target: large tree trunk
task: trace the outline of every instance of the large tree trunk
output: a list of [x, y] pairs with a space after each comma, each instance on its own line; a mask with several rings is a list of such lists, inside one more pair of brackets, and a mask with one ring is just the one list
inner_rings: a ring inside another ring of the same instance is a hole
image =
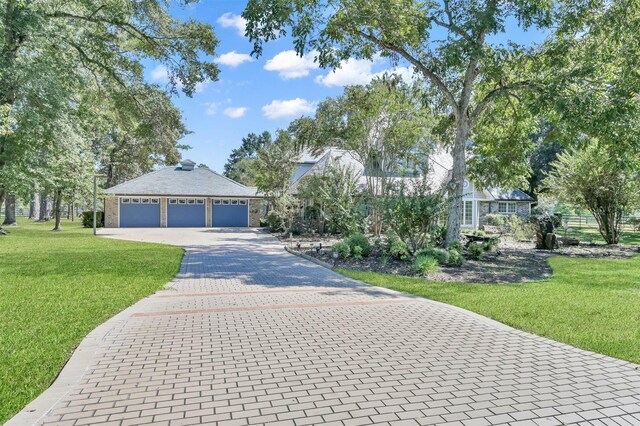
[[30, 205], [29, 214], [28, 218], [33, 220], [37, 218], [39, 208], [38, 203], [39, 199], [37, 193], [34, 193], [31, 197]]
[[61, 191], [57, 190], [55, 195], [54, 208], [55, 225], [54, 226], [53, 231], [60, 231], [62, 230], [61, 225], [61, 208], [62, 200]]
[[43, 192], [40, 196], [40, 202], [39, 221], [46, 221], [50, 220], [50, 203], [48, 194], [44, 193]]
[[14, 194], [9, 194], [6, 196], [5, 207], [5, 218], [2, 224], [6, 226], [9, 225], [16, 225], [16, 202]]
[[461, 219], [463, 205], [462, 201], [463, 191], [463, 185], [466, 174], [466, 147], [469, 131], [469, 120], [464, 113], [457, 120], [456, 136], [452, 152], [452, 158], [453, 162], [451, 179], [448, 186], [450, 201], [448, 212], [446, 243], [447, 248], [453, 241], [459, 241], [460, 237]]

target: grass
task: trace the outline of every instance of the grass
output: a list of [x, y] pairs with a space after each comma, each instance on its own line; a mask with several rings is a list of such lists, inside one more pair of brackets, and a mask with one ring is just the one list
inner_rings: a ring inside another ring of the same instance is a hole
[[[590, 242], [600, 244], [605, 244], [605, 242], [598, 230], [594, 228], [576, 228], [570, 227], [571, 232], [566, 233], [568, 237], [580, 239], [581, 242]], [[636, 245], [640, 245], [640, 232], [623, 231], [621, 241], [619, 241], [623, 244]], [[557, 231], [558, 236], [565, 236], [564, 229], [560, 227]]]
[[461, 307], [494, 319], [513, 327], [581, 348], [640, 364], [640, 255], [629, 259], [582, 259], [557, 256], [549, 260], [555, 274], [549, 280], [540, 282], [520, 284], [479, 284], [434, 282], [417, 278], [348, 270], [337, 270], [342, 274], [365, 282]]
[[15, 414], [50, 385], [85, 335], [101, 323], [140, 299], [157, 291], [178, 272], [183, 252], [181, 248], [164, 245], [132, 242], [93, 237], [90, 229], [83, 229], [79, 222], [63, 222], [63, 232], [51, 232], [52, 223], [35, 223], [22, 219], [17, 227], [9, 227], [10, 235], [0, 237], [0, 359], [0, 425]]

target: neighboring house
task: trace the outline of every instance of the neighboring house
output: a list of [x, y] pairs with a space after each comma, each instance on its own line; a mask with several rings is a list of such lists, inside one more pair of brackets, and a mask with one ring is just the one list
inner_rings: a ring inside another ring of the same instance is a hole
[[[519, 189], [505, 190], [498, 188], [485, 189], [479, 188], [466, 178], [464, 182], [463, 211], [461, 222], [462, 227], [477, 229], [486, 224], [486, 214], [503, 214], [507, 215], [516, 214], [527, 216], [531, 213], [531, 207], [535, 200]], [[298, 193], [301, 181], [308, 176], [324, 175], [332, 167], [339, 167], [350, 170], [358, 176], [358, 187], [363, 191], [366, 187], [366, 169], [356, 158], [352, 152], [334, 148], [330, 148], [318, 156], [313, 156], [307, 153], [303, 153], [297, 163], [289, 190], [294, 195]], [[452, 163], [451, 156], [446, 152], [441, 150], [428, 158], [429, 180], [435, 187], [441, 188], [449, 180]], [[394, 177], [393, 180], [413, 180], [415, 177]]]
[[105, 209], [105, 227], [258, 227], [261, 214], [261, 198], [257, 193], [256, 188], [244, 186], [205, 167], [195, 167], [194, 161], [186, 160], [179, 166], [165, 167], [115, 186], [106, 190]]

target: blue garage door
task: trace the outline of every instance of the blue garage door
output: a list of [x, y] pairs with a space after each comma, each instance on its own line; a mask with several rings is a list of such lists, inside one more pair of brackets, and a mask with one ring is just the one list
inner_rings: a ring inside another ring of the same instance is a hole
[[160, 227], [160, 205], [159, 198], [146, 198], [133, 197], [129, 198], [120, 198], [120, 227]]
[[167, 221], [167, 227], [202, 227], [206, 226], [206, 218], [205, 199], [170, 199], [168, 200]]
[[213, 200], [212, 210], [213, 216], [213, 227], [248, 227], [248, 200], [221, 199], [223, 200]]

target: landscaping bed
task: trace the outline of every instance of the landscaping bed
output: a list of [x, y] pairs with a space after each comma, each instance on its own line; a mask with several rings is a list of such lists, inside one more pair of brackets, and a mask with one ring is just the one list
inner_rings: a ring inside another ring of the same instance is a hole
[[[439, 271], [426, 274], [424, 278], [440, 282], [506, 283], [517, 283], [544, 280], [553, 275], [547, 259], [551, 256], [565, 256], [585, 258], [608, 258], [613, 259], [628, 258], [640, 252], [640, 247], [623, 245], [613, 246], [594, 244], [562, 247], [558, 250], [550, 251], [536, 250], [533, 242], [520, 242], [504, 237], [499, 240], [497, 251], [485, 252], [482, 260], [474, 260], [467, 256], [463, 266], [441, 266]], [[330, 247], [340, 239], [336, 237], [307, 237], [295, 237], [290, 248], [331, 264], [336, 268], [409, 276], [416, 275], [411, 261], [396, 259], [387, 255], [383, 250], [374, 249], [370, 255], [361, 259], [350, 258], [335, 258]], [[291, 243], [287, 237], [281, 241]], [[322, 250], [318, 249], [322, 243]]]

